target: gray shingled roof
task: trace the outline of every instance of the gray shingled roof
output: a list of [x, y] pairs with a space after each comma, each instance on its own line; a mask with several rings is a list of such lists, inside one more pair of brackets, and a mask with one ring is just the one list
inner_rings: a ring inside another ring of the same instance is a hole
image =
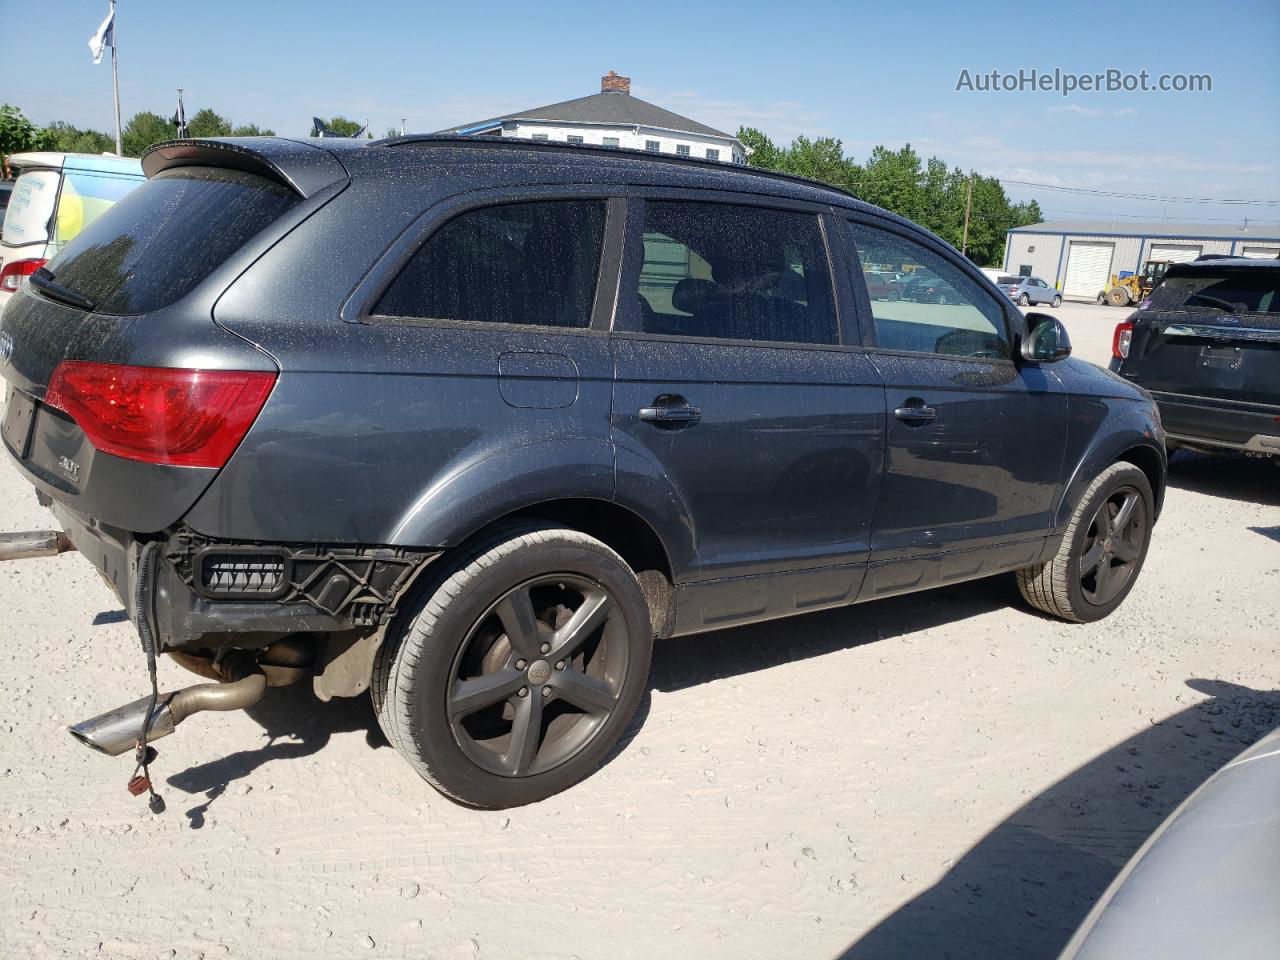
[[733, 139], [731, 135], [625, 93], [617, 92], [605, 92], [522, 111], [517, 111], [487, 120], [464, 124], [437, 132], [441, 134], [452, 134], [508, 120], [521, 119], [603, 124], [641, 125]]
[[1015, 228], [1009, 232], [1024, 232], [1078, 235], [1117, 235], [1162, 238], [1184, 237], [1213, 239], [1272, 240], [1280, 239], [1280, 223], [1257, 223], [1244, 227], [1243, 222], [1214, 224], [1165, 221], [1148, 221], [1117, 219], [1112, 220], [1103, 219], [1085, 220], [1053, 220]]

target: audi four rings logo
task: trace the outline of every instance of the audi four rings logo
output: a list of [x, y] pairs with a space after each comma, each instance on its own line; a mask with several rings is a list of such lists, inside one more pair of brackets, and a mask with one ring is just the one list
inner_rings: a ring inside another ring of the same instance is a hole
[[12, 335], [7, 332], [0, 332], [0, 363], [8, 363], [13, 353], [14, 347], [14, 341]]

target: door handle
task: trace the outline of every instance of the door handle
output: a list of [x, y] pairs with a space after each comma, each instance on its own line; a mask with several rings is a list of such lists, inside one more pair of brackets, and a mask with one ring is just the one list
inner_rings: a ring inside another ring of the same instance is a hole
[[654, 405], [641, 408], [638, 413], [639, 419], [646, 422], [665, 423], [689, 423], [698, 421], [702, 415], [701, 410], [688, 404], [683, 398], [660, 398], [654, 401]]
[[901, 421], [924, 423], [935, 420], [937, 415], [936, 409], [927, 405], [918, 398], [911, 398], [902, 406], [897, 407], [894, 411], [894, 416]]

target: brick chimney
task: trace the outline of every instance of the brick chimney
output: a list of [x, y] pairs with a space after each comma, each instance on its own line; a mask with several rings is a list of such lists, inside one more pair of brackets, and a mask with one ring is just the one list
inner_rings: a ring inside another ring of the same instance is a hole
[[613, 92], [625, 94], [630, 94], [631, 78], [618, 75], [615, 71], [611, 71], [601, 78], [601, 92]]

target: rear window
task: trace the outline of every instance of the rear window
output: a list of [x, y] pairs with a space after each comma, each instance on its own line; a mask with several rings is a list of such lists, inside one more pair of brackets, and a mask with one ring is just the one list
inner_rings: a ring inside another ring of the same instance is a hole
[[61, 173], [55, 170], [33, 170], [21, 174], [14, 185], [5, 216], [2, 237], [3, 243], [14, 246], [37, 243], [47, 243], [50, 238], [50, 228], [56, 203]]
[[1167, 310], [1183, 310], [1223, 314], [1246, 313], [1280, 314], [1280, 270], [1260, 270], [1248, 272], [1168, 278], [1152, 294], [1152, 307]]
[[217, 168], [188, 167], [162, 172], [128, 194], [75, 237], [46, 267], [59, 284], [93, 301], [97, 312], [119, 315], [147, 313], [178, 301], [255, 235], [299, 201], [295, 193], [280, 184], [246, 172]]
[[1012, 276], [1002, 276], [998, 278], [997, 284], [1009, 284], [1016, 285], [1020, 284], [1023, 278]]
[[141, 178], [129, 178], [76, 170], [67, 170], [64, 174], [57, 209], [54, 242], [64, 245], [89, 226], [122, 198], [144, 182]]

